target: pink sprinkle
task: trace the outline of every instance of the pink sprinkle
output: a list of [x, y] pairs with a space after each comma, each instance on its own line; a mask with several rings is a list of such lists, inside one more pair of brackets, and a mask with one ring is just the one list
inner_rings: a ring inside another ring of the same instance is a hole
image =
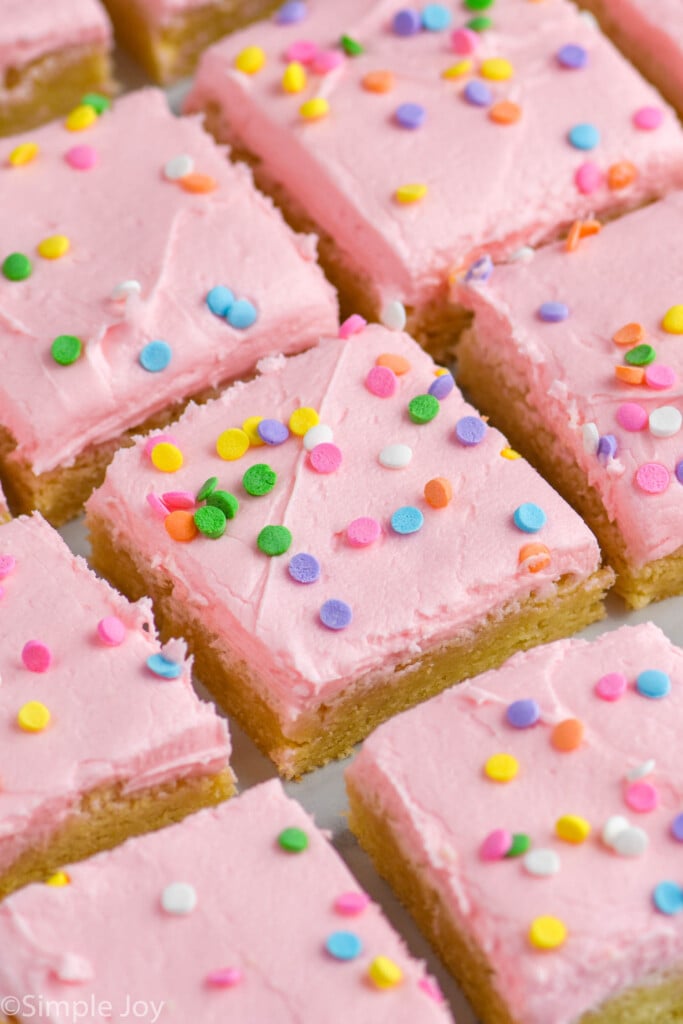
[[347, 339], [353, 335], [362, 331], [367, 326], [367, 322], [364, 318], [357, 314], [353, 314], [342, 323], [340, 327], [338, 336], [342, 339]]
[[481, 859], [488, 861], [497, 861], [503, 858], [511, 848], [513, 843], [513, 839], [512, 835], [508, 830], [502, 829], [496, 829], [489, 834], [484, 840], [481, 846], [480, 851]]
[[466, 28], [458, 28], [451, 35], [451, 42], [454, 52], [464, 56], [472, 54], [476, 51], [479, 41], [478, 34], [473, 30]]
[[150, 457], [152, 451], [157, 444], [164, 443], [172, 444], [177, 446], [177, 442], [173, 436], [168, 434], [157, 434], [148, 438], [144, 446], [144, 454]]
[[625, 430], [633, 432], [639, 431], [645, 428], [648, 423], [648, 415], [647, 410], [637, 403], [628, 402], [630, 403], [624, 403], [618, 407], [616, 414], [617, 421]]
[[186, 510], [194, 509], [196, 504], [194, 495], [188, 491], [171, 491], [162, 494], [161, 499], [163, 503], [169, 511], [181, 509]]
[[660, 127], [663, 121], [663, 110], [658, 107], [646, 106], [637, 110], [633, 116], [633, 123], [637, 129], [649, 131], [654, 130]]
[[636, 472], [635, 477], [636, 482], [642, 491], [648, 494], [659, 494], [664, 492], [668, 488], [670, 481], [670, 473], [666, 466], [659, 463], [652, 462], [641, 465]]
[[340, 51], [330, 50], [320, 50], [313, 59], [312, 64], [312, 69], [314, 73], [322, 75], [326, 74], [341, 66], [345, 59], [343, 55]]
[[367, 389], [374, 395], [378, 397], [385, 398], [393, 396], [396, 392], [398, 387], [398, 379], [392, 368], [381, 366], [373, 366], [366, 376], [365, 383]]
[[45, 673], [49, 668], [52, 661], [52, 655], [50, 649], [43, 643], [36, 641], [29, 641], [25, 645], [22, 651], [22, 660], [25, 667], [31, 671], [38, 673]]
[[287, 62], [298, 62], [307, 65], [311, 64], [318, 53], [318, 47], [316, 43], [308, 40], [299, 40], [292, 43], [286, 51], [285, 55]]
[[646, 813], [652, 811], [658, 806], [659, 800], [658, 791], [651, 783], [643, 781], [639, 781], [631, 784], [627, 787], [625, 798], [627, 805], [634, 811], [641, 813]]
[[0, 586], [0, 600], [4, 598], [5, 592], [4, 587]]
[[626, 691], [627, 687], [627, 679], [622, 673], [616, 672], [605, 674], [597, 683], [595, 689], [597, 696], [606, 701], [613, 702], [621, 698]]
[[588, 195], [594, 192], [601, 187], [604, 181], [604, 176], [602, 171], [597, 164], [591, 161], [586, 161], [580, 165], [575, 174], [575, 182], [578, 189], [583, 195]]
[[165, 519], [169, 513], [169, 510], [159, 496], [154, 493], [148, 493], [146, 500], [158, 518]]
[[677, 382], [677, 374], [673, 368], [663, 364], [653, 363], [645, 369], [645, 380], [647, 385], [651, 388], [658, 390], [664, 390], [673, 387]]
[[381, 534], [381, 525], [377, 520], [371, 517], [360, 517], [351, 522], [347, 528], [347, 538], [352, 547], [366, 547], [378, 540]]
[[99, 621], [97, 627], [99, 636], [102, 642], [108, 646], [118, 646], [124, 641], [126, 634], [126, 627], [122, 620], [116, 616], [107, 616]]
[[371, 902], [369, 896], [363, 892], [355, 892], [351, 891], [342, 894], [334, 901], [334, 908], [336, 912], [348, 916], [354, 916], [363, 912]]
[[424, 977], [419, 980], [418, 985], [421, 990], [429, 997], [439, 1004], [443, 1004], [445, 1000], [440, 988], [436, 980], [430, 977]]
[[327, 474], [334, 472], [339, 469], [342, 462], [342, 453], [338, 446], [330, 442], [324, 442], [315, 446], [309, 453], [309, 459], [312, 466], [318, 473]]
[[209, 973], [206, 977], [206, 984], [213, 987], [232, 987], [240, 983], [243, 977], [242, 971], [238, 968], [234, 967], [228, 967], [215, 970]]
[[99, 158], [97, 151], [92, 146], [86, 145], [78, 145], [69, 149], [65, 156], [67, 163], [74, 169], [83, 171], [91, 169], [97, 165]]
[[3, 579], [10, 575], [14, 570], [16, 566], [16, 561], [13, 555], [5, 554], [7, 555], [0, 555], [0, 579]]

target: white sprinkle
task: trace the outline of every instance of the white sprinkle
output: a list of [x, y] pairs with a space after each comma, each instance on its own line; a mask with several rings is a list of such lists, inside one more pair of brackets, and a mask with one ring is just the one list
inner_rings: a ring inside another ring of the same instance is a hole
[[635, 857], [640, 856], [645, 853], [649, 845], [649, 838], [643, 829], [634, 826], [630, 826], [618, 833], [615, 839], [613, 845], [614, 850], [622, 856], [629, 857]]
[[650, 413], [649, 420], [649, 428], [654, 437], [663, 438], [671, 437], [679, 432], [683, 423], [683, 414], [674, 406], [662, 406]]
[[91, 980], [94, 976], [94, 971], [91, 962], [78, 954], [68, 952], [61, 955], [58, 964], [54, 967], [53, 972], [56, 978], [60, 981], [66, 983], [81, 983]]
[[533, 248], [529, 246], [523, 246], [509, 255], [508, 262], [517, 262], [528, 263], [533, 259], [535, 252]]
[[582, 430], [583, 443], [584, 451], [589, 455], [596, 455], [597, 453], [600, 436], [596, 423], [590, 422], [583, 425]]
[[141, 293], [141, 284], [136, 280], [132, 279], [130, 280], [126, 280], [115, 286], [111, 293], [111, 298], [116, 301], [128, 298], [128, 296]]
[[609, 818], [602, 830], [602, 839], [606, 845], [613, 847], [619, 834], [626, 830], [630, 827], [628, 820], [624, 816], [616, 815]]
[[598, 22], [594, 14], [589, 11], [585, 10], [580, 12], [579, 11], [579, 16], [593, 29], [597, 30], [598, 26]]
[[180, 154], [170, 159], [164, 166], [164, 176], [169, 180], [174, 181], [180, 179], [194, 171], [194, 160], [191, 156], [184, 154]]
[[630, 769], [626, 776], [626, 779], [631, 782], [637, 781], [651, 774], [655, 769], [655, 763], [654, 759], [648, 759], [648, 760]]
[[378, 457], [380, 464], [386, 468], [397, 469], [405, 468], [410, 462], [412, 458], [412, 449], [407, 445], [399, 443], [395, 443], [387, 446], [381, 450]]
[[308, 429], [304, 435], [303, 440], [304, 447], [306, 451], [310, 451], [318, 445], [324, 443], [331, 443], [333, 440], [333, 433], [332, 428], [324, 424], [320, 423]]
[[523, 864], [526, 871], [530, 874], [537, 877], [548, 877], [559, 873], [561, 865], [559, 856], [554, 850], [548, 849], [535, 849], [526, 853], [523, 858]]
[[191, 884], [182, 882], [176, 882], [168, 885], [163, 891], [161, 899], [162, 907], [167, 913], [177, 915], [185, 915], [190, 913], [195, 909], [197, 901], [197, 896], [194, 888]]
[[380, 319], [382, 324], [390, 330], [399, 331], [404, 330], [407, 320], [406, 309], [400, 301], [396, 300], [387, 303], [383, 308]]

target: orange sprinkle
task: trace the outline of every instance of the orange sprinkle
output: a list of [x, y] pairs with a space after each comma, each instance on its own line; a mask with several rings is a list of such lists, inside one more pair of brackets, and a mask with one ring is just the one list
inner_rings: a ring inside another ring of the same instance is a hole
[[524, 566], [529, 572], [536, 573], [548, 567], [551, 561], [550, 551], [546, 545], [536, 542], [532, 542], [525, 545], [520, 548], [518, 558], [519, 564]]
[[643, 383], [645, 378], [645, 370], [641, 367], [626, 365], [617, 365], [615, 368], [615, 375], [619, 381], [632, 385], [639, 385]]
[[425, 499], [430, 506], [434, 508], [444, 508], [449, 504], [453, 496], [452, 486], [449, 480], [443, 477], [437, 477], [432, 479], [425, 485], [424, 494]]
[[574, 252], [578, 247], [581, 237], [581, 232], [582, 222], [578, 220], [571, 225], [566, 241], [565, 246], [566, 252]]
[[581, 221], [581, 231], [580, 229], [581, 238], [593, 236], [600, 233], [602, 229], [602, 224], [598, 221], [594, 219]]
[[186, 510], [179, 509], [170, 513], [164, 520], [165, 527], [169, 535], [175, 540], [181, 542], [187, 542], [193, 540], [196, 536], [198, 532], [194, 519], [193, 512]]
[[495, 123], [501, 125], [508, 125], [516, 123], [520, 120], [522, 113], [521, 107], [517, 104], [508, 100], [501, 100], [491, 106], [488, 112], [489, 119]]
[[573, 718], [569, 718], [557, 724], [553, 729], [551, 736], [551, 743], [554, 748], [561, 752], [571, 752], [579, 748], [583, 740], [584, 734], [584, 726], [580, 719]]
[[634, 164], [629, 161], [621, 161], [610, 166], [607, 173], [607, 179], [608, 185], [611, 190], [619, 190], [627, 187], [634, 182], [638, 175], [638, 171]]
[[391, 71], [381, 70], [369, 72], [363, 77], [362, 82], [363, 88], [374, 93], [387, 93], [393, 90], [394, 86], [394, 76]]
[[613, 340], [617, 345], [626, 346], [633, 346], [644, 340], [645, 336], [645, 329], [642, 324], [635, 322], [631, 322], [618, 329], [613, 336]]
[[411, 363], [404, 357], [400, 355], [391, 353], [383, 353], [376, 359], [376, 365], [386, 367], [392, 370], [398, 376], [404, 375], [411, 370]]
[[218, 188], [218, 184], [215, 178], [209, 175], [193, 172], [179, 179], [179, 183], [184, 190], [191, 193], [202, 194], [213, 192]]

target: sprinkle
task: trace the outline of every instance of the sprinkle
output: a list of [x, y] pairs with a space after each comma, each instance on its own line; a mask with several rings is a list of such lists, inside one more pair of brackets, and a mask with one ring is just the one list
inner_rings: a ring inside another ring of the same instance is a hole
[[363, 912], [370, 904], [370, 898], [366, 893], [362, 892], [349, 891], [338, 896], [334, 903], [334, 910], [338, 913], [347, 916], [355, 916]]
[[87, 104], [81, 104], [72, 110], [65, 122], [65, 127], [68, 131], [75, 132], [85, 130], [93, 125], [98, 119], [98, 115], [91, 105]]
[[653, 699], [661, 699], [669, 694], [671, 689], [671, 681], [669, 676], [664, 671], [653, 669], [642, 671], [636, 678], [636, 689], [638, 693], [645, 697]]
[[613, 702], [621, 698], [626, 691], [627, 685], [627, 679], [622, 673], [616, 672], [606, 674], [600, 678], [596, 684], [595, 689], [596, 695], [602, 699], [609, 702]]
[[45, 884], [54, 887], [64, 887], [70, 884], [71, 879], [67, 873], [63, 871], [57, 871], [45, 880]]
[[403, 506], [394, 512], [391, 517], [390, 523], [394, 532], [400, 535], [410, 535], [419, 531], [422, 527], [424, 523], [424, 517], [421, 511], [417, 508], [413, 506]]
[[88, 145], [80, 145], [70, 148], [65, 155], [65, 160], [73, 169], [81, 171], [87, 171], [92, 169], [99, 163], [99, 156], [97, 150]]
[[676, 479], [679, 483], [683, 484], [683, 459], [677, 463], [675, 470]]
[[325, 950], [335, 959], [341, 961], [350, 961], [358, 957], [362, 951], [363, 947], [361, 940], [355, 933], [347, 931], [337, 931], [330, 934], [325, 943]]
[[556, 834], [559, 839], [572, 844], [581, 844], [587, 839], [591, 831], [591, 827], [588, 821], [581, 817], [573, 815], [565, 815], [557, 820], [555, 828]]
[[607, 181], [608, 185], [611, 190], [620, 190], [627, 187], [635, 181], [638, 175], [638, 171], [634, 164], [629, 161], [622, 161], [609, 166], [607, 174]]
[[146, 439], [143, 449], [145, 455], [151, 458], [152, 452], [156, 445], [162, 443], [167, 443], [176, 446], [176, 440], [172, 435], [164, 433], [159, 433], [151, 436]]
[[629, 826], [619, 832], [614, 841], [613, 848], [620, 856], [627, 857], [638, 857], [643, 855], [649, 847], [649, 839], [647, 833], [642, 829], [637, 827]]
[[211, 987], [221, 987], [228, 988], [233, 987], [241, 982], [243, 978], [242, 972], [239, 968], [231, 967], [226, 967], [212, 971], [205, 977], [205, 983]]
[[122, 620], [117, 616], [111, 615], [103, 618], [98, 622], [97, 629], [98, 635], [101, 641], [107, 646], [113, 647], [120, 646], [124, 641], [126, 634], [126, 627]]
[[38, 641], [28, 641], [23, 648], [21, 656], [24, 666], [29, 670], [36, 673], [44, 673], [49, 669], [52, 661], [52, 655], [49, 647]]
[[359, 42], [348, 35], [344, 34], [340, 37], [340, 44], [346, 55], [350, 57], [357, 57], [361, 55], [365, 52], [363, 47]]
[[513, 727], [517, 729], [523, 729], [528, 728], [534, 725], [540, 720], [541, 712], [538, 703], [533, 699], [520, 699], [509, 704], [506, 710], [506, 720]]
[[23, 705], [20, 709], [17, 716], [17, 723], [23, 731], [36, 733], [42, 731], [49, 725], [51, 718], [51, 714], [49, 710], [45, 705], [38, 701], [30, 701]]
[[39, 150], [38, 144], [34, 142], [24, 142], [16, 146], [9, 155], [8, 162], [13, 167], [24, 166], [32, 162], [38, 156]]
[[163, 171], [164, 177], [170, 181], [178, 181], [192, 174], [195, 169], [195, 163], [192, 156], [185, 154], [179, 154], [168, 160], [164, 166]]
[[287, 61], [298, 61], [305, 65], [311, 64], [318, 51], [318, 45], [311, 41], [302, 39], [296, 41], [289, 46], [284, 54]]
[[583, 741], [585, 729], [582, 721], [575, 718], [568, 718], [554, 726], [550, 739], [552, 747], [560, 752], [572, 752], [578, 749], [581, 745]]
[[662, 328], [667, 332], [673, 334], [683, 334], [683, 305], [679, 304], [669, 308], [662, 320]]
[[628, 781], [637, 781], [653, 773], [656, 766], [654, 759], [649, 759], [630, 769], [626, 777]]
[[300, 116], [305, 120], [310, 121], [317, 121], [325, 118], [329, 113], [330, 108], [327, 100], [323, 97], [316, 97], [304, 102], [299, 109]]
[[652, 462], [642, 464], [635, 473], [635, 480], [640, 489], [647, 494], [660, 494], [666, 491], [670, 483], [671, 476], [668, 468], [659, 463]]
[[384, 94], [392, 91], [394, 87], [394, 74], [390, 71], [378, 70], [365, 74], [362, 80], [362, 85], [365, 90], [371, 92], [378, 94]]
[[479, 853], [482, 860], [494, 862], [503, 859], [508, 853], [512, 846], [513, 840], [512, 834], [507, 829], [496, 829], [487, 835], [481, 845]]
[[332, 443], [322, 443], [314, 447], [309, 453], [309, 462], [312, 468], [317, 472], [323, 474], [328, 474], [336, 472], [339, 468], [343, 460], [342, 452], [338, 446]]
[[172, 539], [178, 542], [188, 543], [194, 540], [198, 532], [194, 519], [193, 513], [187, 510], [178, 509], [171, 512], [164, 520], [164, 525], [167, 532]]
[[464, 280], [468, 283], [473, 282], [484, 283], [490, 279], [494, 269], [491, 257], [487, 253], [469, 266]]
[[622, 428], [630, 432], [635, 432], [643, 430], [648, 423], [648, 415], [647, 411], [644, 407], [637, 403], [628, 402], [619, 406], [616, 412], [616, 417], [617, 421]]
[[374, 395], [381, 398], [386, 398], [391, 397], [396, 393], [398, 386], [398, 382], [395, 372], [388, 367], [375, 365], [371, 369], [366, 376], [365, 383], [366, 388]]
[[307, 553], [300, 553], [292, 557], [289, 563], [288, 570], [290, 576], [294, 581], [304, 584], [310, 584], [315, 582], [320, 578], [321, 568], [319, 561], [314, 556]]
[[493, 23], [491, 18], [486, 16], [481, 16], [472, 18], [466, 23], [466, 27], [475, 32], [482, 32], [487, 30], [492, 27]]
[[567, 305], [561, 302], [549, 301], [541, 304], [538, 310], [538, 316], [543, 322], [550, 323], [558, 323], [566, 320], [569, 316], [569, 309]]
[[683, 842], [683, 813], [680, 813], [673, 821], [671, 827], [671, 832], [674, 839], [679, 842]]
[[578, 189], [582, 194], [587, 195], [591, 194], [601, 187], [604, 181], [604, 174], [597, 164], [591, 161], [586, 161], [577, 168], [574, 179]]
[[582, 425], [582, 439], [584, 451], [590, 455], [597, 455], [597, 453], [600, 437], [598, 429], [595, 423], [590, 422]]
[[445, 69], [442, 73], [442, 78], [449, 80], [460, 78], [470, 73], [474, 64], [471, 59], [467, 58], [461, 60]]
[[600, 143], [600, 134], [596, 126], [589, 123], [576, 124], [571, 128], [568, 134], [568, 142], [575, 148], [584, 151], [588, 151], [593, 149]]
[[258, 318], [258, 313], [254, 305], [248, 299], [237, 299], [231, 306], [226, 316], [227, 321], [234, 329], [245, 330], [252, 326]]
[[208, 194], [214, 191], [218, 188], [218, 183], [215, 178], [209, 175], [195, 172], [184, 176], [180, 179], [179, 183], [182, 189], [187, 192], [193, 194]]
[[559, 856], [554, 850], [548, 849], [534, 849], [525, 854], [522, 862], [523, 866], [527, 873], [535, 877], [549, 877], [559, 873], [561, 865]]
[[397, 376], [401, 376], [409, 372], [411, 368], [410, 362], [404, 357], [397, 354], [389, 353], [383, 353], [376, 359], [376, 365], [386, 367], [392, 370]]
[[229, 492], [222, 490], [214, 490], [206, 498], [207, 504], [220, 510], [228, 521], [232, 519], [236, 516], [239, 509], [239, 503], [237, 498]]
[[[392, 300], [383, 307], [380, 318], [381, 322], [387, 329], [395, 331], [403, 331], [406, 325], [407, 320], [407, 316], [404, 304], [397, 300]], [[378, 359], [378, 365], [381, 365]]]
[[562, 46], [557, 52], [556, 57], [559, 64], [565, 69], [574, 70], [582, 69], [586, 66], [588, 59], [588, 54], [585, 48], [577, 44], [568, 43]]
[[403, 973], [400, 967], [392, 960], [385, 956], [377, 956], [370, 964], [368, 970], [368, 976], [375, 986], [381, 989], [390, 989], [400, 984], [403, 979]]
[[243, 487], [247, 493], [253, 496], [263, 496], [271, 492], [275, 486], [277, 481], [277, 474], [268, 464], [258, 463], [249, 468], [244, 474], [242, 480]]
[[167, 368], [171, 361], [172, 355], [171, 347], [164, 340], [155, 340], [146, 344], [141, 351], [139, 355], [139, 362], [143, 369], [149, 372], [160, 372]]
[[517, 759], [511, 755], [506, 753], [500, 753], [490, 757], [486, 762], [484, 766], [484, 772], [487, 777], [493, 781], [501, 783], [506, 783], [512, 780], [517, 776], [519, 769], [519, 765]]
[[298, 61], [291, 61], [285, 69], [282, 79], [282, 87], [284, 92], [291, 94], [297, 94], [301, 92], [305, 89], [307, 82], [307, 75], [304, 66]]
[[193, 516], [196, 527], [201, 534], [211, 539], [218, 539], [224, 534], [227, 527], [227, 518], [224, 512], [217, 506], [212, 504], [208, 504], [195, 511]]
[[445, 5], [437, 3], [431, 3], [424, 7], [422, 11], [422, 26], [425, 30], [434, 32], [443, 31], [449, 28], [452, 23], [452, 15], [449, 9]]
[[156, 653], [149, 656], [146, 661], [147, 668], [156, 676], [168, 680], [173, 680], [178, 678], [182, 675], [183, 669], [183, 665], [168, 658], [163, 653]]
[[292, 535], [290, 531], [287, 527], [276, 525], [270, 525], [263, 528], [258, 535], [257, 540], [257, 546], [261, 552], [271, 557], [282, 555], [288, 551], [292, 542]]
[[288, 425], [290, 430], [294, 435], [303, 437], [311, 428], [317, 426], [319, 422], [319, 417], [317, 411], [310, 407], [300, 407], [294, 411], [290, 417]]
[[0, 555], [0, 580], [5, 579], [13, 573], [16, 567], [16, 560], [13, 555], [6, 554], [4, 555]]
[[678, 380], [677, 375], [674, 369], [666, 365], [657, 363], [646, 368], [645, 373], [645, 383], [651, 388], [655, 390], [665, 390], [674, 387]]
[[348, 543], [353, 547], [360, 548], [366, 547], [376, 542], [381, 537], [381, 525], [377, 520], [371, 517], [359, 517], [351, 522], [348, 526], [346, 531]]
[[473, 79], [466, 84], [463, 92], [463, 96], [467, 103], [474, 106], [481, 107], [489, 107], [493, 101], [493, 94], [489, 86], [485, 83], [479, 80]]
[[548, 568], [551, 563], [551, 557], [550, 552], [547, 546], [541, 543], [534, 542], [522, 546], [519, 551], [518, 556], [518, 565], [532, 573], [536, 573]]
[[473, 54], [476, 50], [479, 44], [479, 38], [476, 32], [467, 28], [457, 28], [451, 35], [451, 46], [455, 53], [466, 56]]
[[394, 16], [392, 23], [392, 27], [394, 34], [404, 37], [415, 35], [421, 30], [422, 24], [420, 13], [413, 9], [400, 9]]
[[224, 285], [217, 285], [210, 290], [206, 297], [206, 303], [211, 312], [217, 316], [223, 318], [227, 316], [235, 301], [235, 297], [232, 291]]
[[161, 519], [165, 519], [169, 512], [169, 510], [161, 498], [156, 493], [152, 492], [147, 494], [146, 499], [148, 504], [156, 516]]
[[257, 432], [260, 438], [266, 445], [273, 446], [278, 446], [284, 443], [289, 437], [289, 429], [285, 424], [278, 420], [268, 418], [261, 419], [257, 427]]
[[427, 503], [433, 508], [438, 509], [447, 507], [451, 502], [453, 495], [452, 485], [448, 479], [443, 477], [434, 477], [425, 484], [424, 491], [424, 496]]
[[249, 447], [249, 439], [246, 433], [239, 428], [230, 428], [219, 435], [216, 444], [216, 450], [220, 458], [227, 461], [234, 461], [240, 458], [245, 454]]
[[181, 468], [184, 462], [182, 451], [175, 444], [165, 441], [161, 441], [152, 448], [150, 455], [151, 460], [154, 466], [160, 471], [169, 473], [175, 472]]
[[537, 949], [546, 951], [557, 949], [565, 943], [567, 936], [567, 928], [561, 919], [551, 916], [540, 916], [533, 920], [529, 930], [528, 936], [530, 944]]
[[422, 425], [432, 421], [438, 414], [440, 407], [438, 399], [431, 394], [423, 394], [415, 397], [409, 402], [408, 411], [410, 418], [414, 423]]
[[81, 97], [81, 103], [86, 106], [90, 106], [95, 111], [98, 116], [109, 110], [111, 106], [111, 100], [106, 96], [97, 92], [90, 92]]
[[633, 346], [643, 341], [645, 334], [645, 329], [642, 324], [634, 321], [623, 326], [616, 331], [613, 336], [613, 340], [617, 345], [624, 346]]
[[466, 447], [472, 447], [478, 445], [483, 440], [487, 430], [487, 427], [483, 420], [476, 416], [465, 416], [458, 420], [456, 424], [454, 433], [456, 438], [460, 444]]
[[250, 416], [242, 423], [242, 430], [246, 433], [249, 440], [250, 446], [255, 447], [263, 446], [264, 443], [258, 434], [258, 426], [264, 417], [256, 416]]
[[664, 881], [657, 884], [653, 892], [653, 901], [657, 910], [668, 916], [673, 916], [683, 911], [683, 888], [675, 882], [669, 881]]
[[633, 123], [636, 128], [643, 131], [651, 131], [660, 127], [664, 118], [663, 111], [660, 107], [646, 106], [640, 108], [633, 113]]
[[289, 827], [280, 832], [277, 841], [281, 849], [289, 853], [300, 853], [304, 851], [308, 848], [309, 842], [306, 832], [297, 827]]
[[407, 445], [399, 443], [394, 443], [383, 448], [379, 453], [378, 460], [383, 467], [393, 469], [401, 469], [407, 467], [412, 459], [412, 449]]
[[266, 62], [266, 55], [263, 49], [257, 46], [248, 46], [241, 51], [235, 59], [235, 66], [237, 70], [249, 75], [253, 75], [259, 72], [264, 66]]
[[110, 294], [111, 299], [117, 301], [126, 300], [133, 295], [139, 295], [141, 292], [141, 286], [139, 281], [130, 279], [122, 282], [114, 287]]
[[650, 412], [649, 421], [649, 428], [652, 435], [658, 438], [666, 438], [674, 436], [679, 432], [683, 423], [683, 415], [677, 407], [673, 406], [662, 406]]
[[511, 125], [516, 123], [521, 119], [522, 113], [522, 108], [515, 102], [508, 100], [501, 100], [492, 105], [488, 112], [488, 116], [491, 121], [499, 125]]
[[538, 533], [548, 521], [545, 513], [537, 504], [526, 502], [516, 508], [513, 514], [513, 520], [516, 527], [521, 531], [527, 533]]
[[420, 201], [427, 195], [428, 189], [427, 184], [414, 183], [400, 186], [396, 189], [395, 196], [396, 201], [403, 205], [408, 205], [416, 203]]
[[336, 50], [318, 50], [313, 59], [311, 65], [313, 72], [319, 75], [324, 75], [329, 73], [341, 66], [344, 62], [344, 54]]
[[602, 834], [602, 840], [608, 846], [613, 847], [618, 835], [626, 829], [630, 827], [627, 819], [620, 815], [613, 815], [607, 821], [603, 827]]
[[505, 81], [513, 77], [514, 71], [512, 64], [506, 59], [498, 57], [484, 59], [480, 66], [480, 73], [484, 79], [495, 81]]
[[286, 25], [298, 23], [306, 18], [308, 14], [307, 3], [303, 0], [287, 0], [279, 9], [276, 14], [275, 19], [277, 24]]
[[643, 384], [645, 379], [645, 373], [643, 369], [636, 367], [617, 365], [615, 368], [615, 375], [620, 382], [635, 386]]
[[32, 264], [28, 257], [22, 253], [15, 252], [6, 257], [2, 265], [2, 271], [5, 278], [11, 281], [23, 281], [30, 277], [32, 272]]
[[64, 235], [54, 235], [46, 238], [41, 241], [37, 247], [38, 253], [44, 258], [50, 260], [57, 260], [64, 256], [70, 249], [70, 241], [68, 237]]
[[397, 109], [394, 116], [397, 124], [401, 127], [411, 130], [419, 129], [424, 124], [426, 117], [426, 109], [420, 104], [407, 102], [400, 105]]
[[218, 485], [218, 478], [214, 476], [207, 479], [196, 494], [196, 501], [200, 502], [206, 500], [215, 490]]
[[165, 887], [161, 896], [161, 904], [164, 911], [169, 914], [182, 916], [187, 915], [194, 911], [197, 904], [197, 896], [196, 891], [191, 884], [182, 882], [174, 882]]
[[332, 442], [333, 438], [333, 432], [331, 428], [324, 424], [318, 424], [306, 431], [303, 439], [304, 448], [309, 452], [319, 444]]
[[325, 602], [320, 609], [319, 615], [322, 624], [331, 630], [337, 631], [345, 629], [350, 625], [353, 616], [351, 607], [346, 603], [337, 599], [330, 599]]
[[512, 839], [512, 844], [506, 855], [507, 858], [511, 859], [522, 856], [527, 853], [531, 845], [531, 838], [525, 833], [514, 833]]
[[598, 444], [597, 454], [598, 458], [603, 465], [607, 464], [609, 460], [615, 458], [618, 450], [618, 443], [616, 437], [611, 434], [607, 434], [600, 437]]

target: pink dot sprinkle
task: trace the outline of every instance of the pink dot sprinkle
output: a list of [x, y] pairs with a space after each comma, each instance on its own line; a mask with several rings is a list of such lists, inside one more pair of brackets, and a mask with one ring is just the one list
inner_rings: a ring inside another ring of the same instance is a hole
[[150, 457], [153, 450], [158, 444], [163, 443], [172, 444], [177, 446], [177, 441], [171, 434], [157, 434], [148, 438], [144, 446], [144, 454]]
[[69, 149], [65, 155], [66, 162], [74, 169], [83, 171], [91, 169], [96, 166], [99, 160], [98, 152], [91, 145], [78, 145]]
[[636, 482], [642, 491], [648, 494], [661, 494], [668, 488], [670, 481], [670, 472], [663, 464], [651, 462], [641, 465], [636, 472], [635, 477]]
[[11, 555], [8, 554], [4, 555], [0, 555], [0, 579], [3, 579], [12, 574], [16, 566], [16, 559]]
[[477, 48], [479, 40], [478, 35], [474, 30], [466, 28], [459, 28], [451, 33], [451, 44], [454, 52], [462, 56], [466, 56], [475, 52]]
[[378, 397], [385, 398], [393, 396], [396, 392], [398, 387], [398, 379], [393, 370], [388, 367], [379, 365], [380, 366], [373, 366], [366, 376], [365, 383], [366, 388], [374, 395]]
[[418, 985], [421, 990], [430, 998], [439, 1004], [443, 1004], [445, 1000], [444, 996], [436, 980], [430, 977], [424, 977], [419, 980]]
[[677, 382], [677, 374], [673, 368], [664, 364], [654, 363], [646, 368], [645, 373], [645, 380], [647, 385], [651, 388], [658, 390], [664, 390], [673, 387]]
[[597, 164], [591, 161], [586, 161], [580, 165], [575, 174], [575, 182], [578, 189], [582, 194], [587, 195], [591, 194], [601, 187], [604, 180], [604, 176], [602, 171]]
[[341, 51], [329, 50], [319, 50], [311, 62], [311, 66], [314, 73], [322, 75], [329, 73], [342, 65], [345, 59]]
[[363, 892], [357, 892], [349, 891], [338, 896], [334, 903], [334, 908], [337, 913], [348, 916], [354, 916], [360, 914], [367, 908], [371, 901], [369, 896]]
[[377, 520], [371, 517], [359, 517], [350, 523], [347, 529], [347, 539], [351, 546], [356, 547], [366, 547], [377, 541], [381, 534], [381, 525]]
[[169, 515], [169, 510], [159, 496], [152, 492], [147, 495], [146, 500], [158, 518], [164, 519]]
[[99, 638], [106, 646], [118, 646], [124, 641], [126, 634], [126, 627], [122, 620], [116, 616], [107, 616], [100, 620], [97, 627]]
[[340, 325], [338, 337], [345, 340], [361, 331], [367, 326], [367, 322], [364, 318], [357, 314], [353, 314]]
[[29, 641], [25, 645], [22, 651], [22, 660], [25, 667], [31, 671], [38, 673], [45, 673], [49, 668], [52, 661], [52, 655], [50, 649], [44, 644], [38, 641]]
[[316, 43], [308, 40], [297, 40], [290, 45], [286, 51], [285, 55], [287, 62], [298, 62], [308, 66], [315, 58], [318, 52], [318, 47]]
[[242, 971], [238, 968], [234, 967], [227, 967], [211, 971], [206, 977], [206, 984], [212, 987], [219, 987], [223, 988], [232, 987], [240, 983], [243, 977]]
[[309, 459], [312, 467], [317, 473], [326, 474], [332, 473], [339, 469], [342, 462], [342, 453], [338, 446], [329, 442], [324, 442], [315, 446], [309, 454]]
[[605, 674], [597, 683], [595, 689], [597, 696], [606, 701], [613, 702], [621, 698], [626, 691], [628, 683], [626, 678], [622, 673], [616, 672]]
[[635, 127], [641, 130], [651, 131], [660, 127], [663, 121], [663, 112], [660, 107], [646, 106], [636, 110], [633, 116], [633, 123]]
[[646, 813], [652, 811], [658, 806], [659, 800], [658, 790], [650, 782], [638, 781], [629, 785], [626, 790], [625, 800], [629, 808], [638, 813]]
[[645, 428], [648, 423], [648, 414], [647, 410], [637, 403], [628, 402], [619, 406], [616, 413], [616, 417], [618, 422], [625, 430], [633, 432], [639, 431]]
[[480, 855], [482, 860], [491, 861], [497, 861], [505, 857], [512, 846], [513, 840], [512, 834], [507, 830], [503, 829], [496, 829], [489, 834], [484, 840], [480, 849]]
[[194, 495], [188, 491], [170, 491], [162, 494], [161, 499], [166, 508], [170, 511], [181, 509], [186, 510], [194, 509], [196, 504]]

